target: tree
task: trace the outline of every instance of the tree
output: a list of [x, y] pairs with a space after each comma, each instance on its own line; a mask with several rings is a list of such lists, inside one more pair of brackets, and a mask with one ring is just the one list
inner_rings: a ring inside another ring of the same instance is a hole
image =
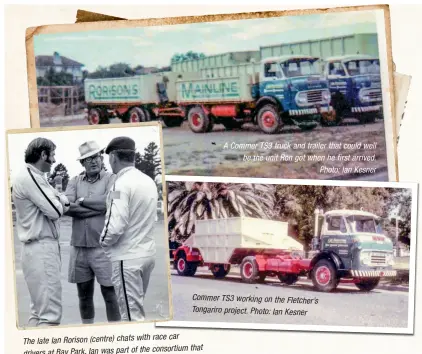
[[129, 64], [125, 63], [116, 63], [114, 64], [113, 64], [108, 67], [101, 67], [103, 66], [98, 67], [96, 71], [93, 72], [88, 74], [88, 78], [93, 78], [91, 79], [100, 78], [112, 78], [127, 77], [134, 76], [136, 71], [132, 69]]
[[191, 51], [188, 51], [188, 52], [184, 54], [180, 53], [176, 53], [172, 56], [171, 60], [171, 64], [172, 64], [189, 60], [196, 60], [201, 59], [206, 57], [204, 53], [199, 53]]
[[274, 195], [275, 187], [272, 185], [237, 183], [216, 183], [194, 182], [168, 182], [168, 218], [170, 237], [171, 241], [182, 242], [188, 238], [194, 231], [195, 221], [200, 220], [245, 216], [270, 219], [273, 215], [275, 200]]
[[50, 184], [54, 187], [56, 187], [56, 184], [58, 180], [56, 177], [61, 177], [62, 181], [62, 190], [65, 191], [67, 187], [67, 185], [69, 181], [69, 176], [68, 171], [64, 164], [60, 163], [54, 168], [54, 170], [53, 171], [48, 178]]
[[135, 158], [135, 167], [150, 177], [155, 181], [156, 177], [161, 174], [161, 158], [159, 154], [159, 148], [155, 142], [151, 142], [144, 150], [144, 154], [142, 155], [138, 152], [136, 153]]
[[390, 231], [395, 233], [396, 222], [395, 218], [397, 218], [398, 225], [399, 229], [399, 241], [404, 243], [410, 246], [411, 232], [411, 213], [412, 199], [411, 190], [405, 189], [395, 189], [391, 191], [391, 197], [389, 206], [393, 219], [392, 217], [390, 228], [395, 231]]
[[49, 68], [45, 74], [44, 77], [38, 77], [37, 80], [37, 85], [42, 86], [70, 86], [74, 84], [73, 74], [65, 72], [65, 68], [63, 71], [57, 72], [52, 68]]

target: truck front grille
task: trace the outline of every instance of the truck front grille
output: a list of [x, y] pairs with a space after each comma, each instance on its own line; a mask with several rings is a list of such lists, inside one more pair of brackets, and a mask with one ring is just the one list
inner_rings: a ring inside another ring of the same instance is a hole
[[371, 256], [371, 264], [377, 266], [381, 266], [386, 265], [386, 254], [378, 253], [372, 253]]
[[322, 98], [322, 90], [313, 90], [307, 92], [307, 102], [310, 103], [322, 103], [323, 99]]

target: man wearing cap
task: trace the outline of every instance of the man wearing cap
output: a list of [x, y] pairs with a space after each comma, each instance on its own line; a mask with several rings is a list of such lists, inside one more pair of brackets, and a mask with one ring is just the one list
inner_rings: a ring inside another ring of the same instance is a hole
[[158, 196], [156, 184], [151, 178], [135, 168], [135, 142], [127, 137], [119, 137], [112, 140], [106, 148], [111, 168], [116, 175], [116, 179], [107, 199], [107, 211], [105, 225], [101, 235], [100, 243], [110, 257], [113, 270], [112, 279], [119, 303], [122, 320], [127, 321], [140, 321], [145, 320], [144, 299], [149, 283], [151, 273], [155, 265], [156, 246], [153, 231], [155, 221]]
[[89, 141], [82, 144], [79, 148], [80, 155], [78, 159], [84, 168], [83, 172], [69, 181], [66, 191], [66, 195], [70, 202], [70, 209], [66, 215], [73, 216], [71, 243], [71, 249], [69, 265], [68, 282], [77, 284], [80, 314], [82, 323], [87, 324], [94, 323], [95, 313], [93, 298], [94, 294], [95, 277], [100, 285], [102, 295], [105, 302], [107, 318], [109, 322], [120, 321], [120, 314], [117, 299], [111, 279], [112, 269], [110, 260], [99, 244], [100, 235], [104, 226], [107, 194], [114, 181], [113, 175], [103, 170], [103, 151], [95, 141]]
[[50, 172], [52, 166], [55, 162], [55, 154], [56, 146], [52, 141], [44, 138], [35, 138], [28, 146], [25, 152], [25, 168], [19, 174], [13, 184], [12, 198], [16, 209], [16, 225], [17, 235], [22, 244], [21, 258], [22, 270], [30, 295], [30, 316], [28, 326], [54, 326], [60, 324], [62, 316], [61, 255], [60, 257], [59, 228], [58, 221], [69, 208], [69, 202], [65, 196], [57, 191], [49, 184], [45, 174]]

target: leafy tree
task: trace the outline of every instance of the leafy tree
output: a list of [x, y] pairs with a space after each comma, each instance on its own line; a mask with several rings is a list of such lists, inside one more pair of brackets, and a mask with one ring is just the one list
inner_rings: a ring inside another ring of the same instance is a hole
[[69, 86], [73, 85], [74, 81], [73, 76], [71, 73], [67, 73], [64, 71], [56, 72], [53, 68], [49, 68], [45, 74], [44, 77], [38, 77], [37, 80], [37, 85], [40, 86]]
[[154, 142], [150, 142], [144, 150], [144, 154], [142, 155], [138, 152], [136, 153], [135, 160], [135, 167], [150, 177], [155, 181], [156, 177], [161, 174], [161, 158], [159, 152], [159, 148]]
[[67, 185], [69, 181], [69, 176], [68, 171], [64, 164], [60, 163], [54, 168], [54, 169], [52, 173], [48, 176], [49, 183], [54, 187], [56, 187], [56, 184], [59, 179], [56, 177], [60, 177], [62, 180], [62, 190], [65, 191], [67, 187]]
[[189, 60], [197, 60], [206, 57], [204, 53], [199, 53], [191, 51], [188, 51], [188, 52], [184, 54], [182, 53], [176, 53], [172, 56], [171, 60], [171, 64], [172, 64]]
[[271, 218], [273, 211], [275, 202], [274, 193], [275, 189], [273, 185], [252, 184], [216, 183], [190, 182], [168, 182], [168, 209], [170, 240], [178, 242], [182, 242], [188, 238], [194, 231], [195, 220], [214, 219], [241, 216], [247, 216], [267, 219]]
[[87, 74], [87, 77], [92, 79], [99, 78], [112, 78], [125, 77], [134, 76], [135, 74], [135, 70], [131, 68], [129, 64], [123, 63], [117, 63], [113, 64], [108, 67], [103, 67], [101, 66], [97, 68], [97, 70], [91, 73]]
[[391, 193], [392, 194], [389, 206], [393, 217], [390, 227], [395, 232], [396, 222], [395, 218], [397, 218], [399, 230], [399, 241], [405, 244], [410, 245], [411, 232], [411, 212], [412, 200], [411, 191], [406, 189], [399, 189], [395, 190], [392, 190]]

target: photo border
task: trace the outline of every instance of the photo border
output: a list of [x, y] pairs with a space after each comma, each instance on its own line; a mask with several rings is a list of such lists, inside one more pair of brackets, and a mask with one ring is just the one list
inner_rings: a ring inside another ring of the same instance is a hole
[[[172, 25], [222, 21], [280, 17], [357, 11], [371, 11], [382, 10], [383, 16], [377, 14], [376, 19], [377, 27], [379, 27], [379, 17], [383, 17], [383, 23], [384, 31], [380, 32], [377, 28], [378, 37], [382, 33], [382, 40], [378, 39], [378, 47], [386, 51], [386, 60], [388, 83], [382, 84], [388, 88], [388, 92], [383, 93], [383, 109], [389, 113], [387, 119], [384, 116], [384, 136], [386, 148], [388, 177], [390, 181], [399, 181], [399, 173], [396, 141], [398, 136], [397, 127], [394, 119], [395, 115], [394, 67], [392, 56], [391, 23], [389, 5], [363, 5], [359, 6], [331, 7], [323, 8], [274, 11], [244, 12], [227, 14], [154, 18], [135, 20], [120, 19], [110, 20], [104, 19], [112, 16], [83, 11], [78, 14], [83, 16], [81, 20], [76, 19], [76, 23], [40, 26], [27, 28], [25, 37], [26, 45], [27, 69], [31, 127], [40, 127], [40, 120], [39, 116], [34, 44], [34, 36], [42, 34], [80, 32], [98, 30]], [[94, 20], [92, 22], [85, 22], [84, 17]], [[389, 99], [384, 103], [385, 93]]]
[[414, 328], [415, 320], [416, 265], [417, 243], [418, 209], [418, 183], [406, 182], [379, 182], [357, 181], [335, 181], [329, 180], [323, 181], [319, 180], [279, 179], [228, 177], [181, 176], [179, 175], [168, 175], [166, 178], [167, 182], [209, 182], [232, 183], [268, 184], [285, 185], [299, 185], [330, 186], [386, 188], [409, 189], [412, 191], [411, 209], [411, 229], [412, 235], [410, 248], [409, 275], [408, 310], [407, 311], [408, 323], [407, 328], [383, 327], [349, 326], [303, 325], [281, 324], [239, 323], [235, 322], [212, 322], [190, 321], [168, 321], [165, 323], [156, 323], [154, 327], [175, 328], [220, 329], [225, 329], [287, 331], [325, 332], [348, 333], [389, 334], [402, 334], [413, 335], [415, 332]]
[[162, 125], [158, 122], [144, 122], [142, 123], [133, 123], [128, 125], [124, 124], [116, 124], [93, 126], [73, 126], [41, 128], [10, 129], [5, 132], [7, 168], [7, 208], [10, 210], [5, 210], [9, 216], [9, 220], [11, 228], [11, 241], [12, 261], [14, 281], [14, 290], [16, 329], [19, 331], [43, 330], [51, 328], [47, 326], [39, 327], [25, 327], [19, 326], [19, 301], [17, 289], [16, 274], [16, 263], [14, 241], [14, 233], [13, 212], [11, 206], [11, 178], [10, 174], [9, 135], [17, 135], [30, 133], [45, 132], [77, 131], [80, 130], [95, 130], [121, 128], [121, 129], [140, 128], [147, 126], [154, 126], [158, 127], [158, 134], [160, 141], [161, 172], [162, 192], [164, 208], [163, 207], [164, 223], [164, 229], [165, 245], [167, 245], [167, 251], [165, 257], [167, 261], [167, 275], [169, 306], [169, 314], [168, 319], [148, 321], [142, 321], [138, 322], [132, 321], [127, 322], [123, 321], [110, 324], [109, 322], [89, 324], [77, 324], [59, 325], [54, 327], [61, 328], [89, 327], [98, 326], [108, 326], [123, 325], [164, 322], [170, 321], [173, 317], [173, 303], [171, 277], [171, 271], [169, 265], [170, 259], [169, 255], [168, 236], [167, 200], [167, 189], [165, 172]]

